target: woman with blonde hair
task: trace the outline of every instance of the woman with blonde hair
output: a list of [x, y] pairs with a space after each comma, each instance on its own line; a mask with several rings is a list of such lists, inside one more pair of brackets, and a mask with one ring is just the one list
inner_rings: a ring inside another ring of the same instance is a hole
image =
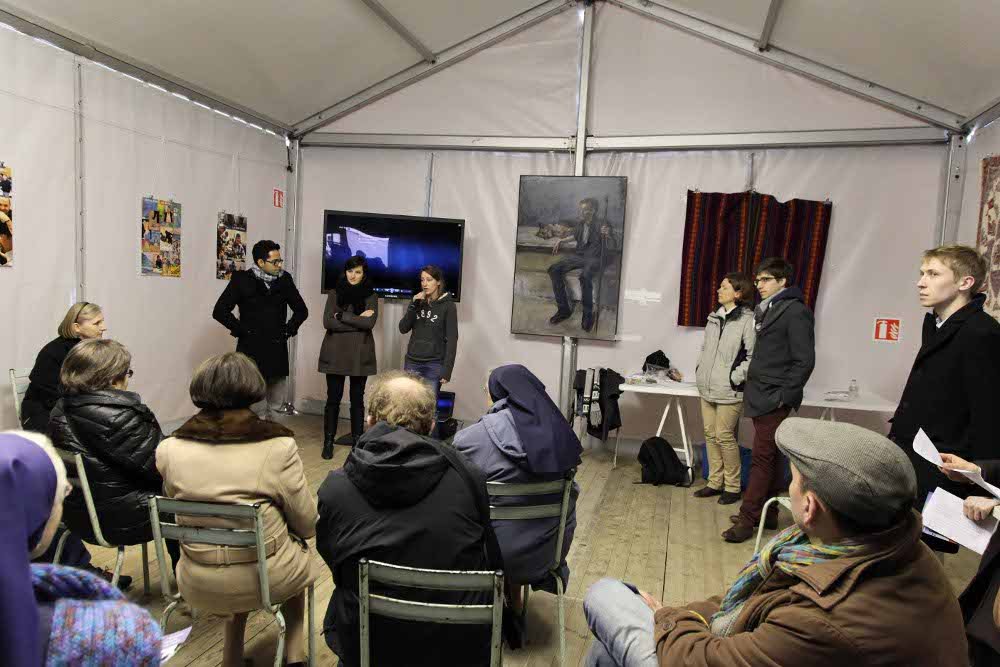
[[[254, 362], [243, 353], [233, 352], [212, 357], [199, 365], [190, 384], [191, 401], [201, 410], [159, 446], [156, 456], [158, 468], [163, 477], [165, 495], [181, 500], [234, 503], [261, 504], [271, 600], [280, 602], [287, 626], [286, 652], [289, 667], [305, 660], [304, 608], [306, 588], [315, 580], [306, 539], [315, 535], [317, 518], [316, 499], [310, 491], [292, 432], [279, 423], [260, 419], [249, 408], [266, 397], [266, 382]], [[184, 544], [177, 570], [177, 585], [185, 600], [196, 609], [228, 616], [225, 631], [223, 666], [243, 666], [243, 638], [248, 612], [260, 607], [256, 549]], [[220, 527], [245, 527], [230, 520], [218, 519]]]
[[46, 344], [39, 353], [29, 377], [30, 383], [21, 404], [21, 425], [27, 430], [43, 433], [47, 431], [50, 414], [60, 396], [59, 374], [64, 360], [71, 349], [82, 340], [102, 338], [106, 328], [100, 306], [87, 302], [78, 302], [69, 308], [58, 328], [58, 337]]

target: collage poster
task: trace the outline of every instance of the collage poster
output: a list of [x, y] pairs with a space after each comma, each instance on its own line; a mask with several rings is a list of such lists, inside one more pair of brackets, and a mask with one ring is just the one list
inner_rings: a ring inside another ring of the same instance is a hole
[[0, 161], [0, 267], [11, 267], [13, 263], [13, 197], [12, 182], [13, 168]]
[[982, 161], [981, 200], [977, 236], [977, 248], [987, 260], [988, 268], [986, 284], [983, 290], [987, 296], [983, 309], [995, 318], [1000, 319], [1000, 156], [989, 156]]
[[217, 279], [230, 281], [233, 272], [246, 270], [247, 242], [247, 221], [245, 217], [223, 212], [219, 212], [218, 216], [217, 239], [217, 254], [216, 273]]
[[181, 204], [167, 200], [160, 200], [150, 197], [142, 199], [141, 234], [141, 275], [157, 275], [167, 277], [181, 277]]

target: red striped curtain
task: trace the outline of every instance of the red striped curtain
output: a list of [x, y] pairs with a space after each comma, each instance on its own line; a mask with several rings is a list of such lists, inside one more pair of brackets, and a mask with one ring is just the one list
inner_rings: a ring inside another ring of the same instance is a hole
[[705, 193], [688, 191], [682, 262], [678, 325], [704, 327], [708, 316], [717, 306], [716, 291], [721, 280], [729, 272], [742, 271], [753, 277], [755, 268], [764, 258], [782, 256], [794, 266], [794, 273], [789, 283], [802, 288], [806, 305], [815, 309], [832, 212], [832, 203], [797, 199], [782, 203], [772, 196], [754, 192], [728, 193]]

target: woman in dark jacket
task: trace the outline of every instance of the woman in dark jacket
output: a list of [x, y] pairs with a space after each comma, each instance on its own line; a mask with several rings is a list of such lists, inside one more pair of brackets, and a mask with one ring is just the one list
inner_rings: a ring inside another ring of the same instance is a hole
[[334, 291], [328, 294], [324, 314], [324, 326], [327, 331], [321, 347], [318, 371], [327, 375], [327, 398], [324, 417], [324, 435], [322, 455], [324, 459], [332, 458], [341, 400], [346, 376], [350, 378], [350, 410], [351, 434], [346, 444], [353, 446], [363, 432], [364, 420], [364, 396], [367, 377], [378, 373], [374, 338], [372, 332], [378, 317], [378, 300], [368, 275], [368, 265], [363, 257], [352, 257], [345, 262], [343, 275], [339, 278]]
[[[156, 419], [137, 393], [127, 391], [131, 370], [131, 355], [123, 345], [113, 340], [88, 340], [74, 347], [64, 361], [60, 377], [64, 395], [56, 404], [50, 421], [49, 434], [58, 449], [81, 454], [103, 535], [109, 543], [117, 545], [142, 544], [152, 539], [147, 499], [148, 494], [162, 492], [162, 479], [156, 468], [155, 449], [164, 437]], [[72, 532], [91, 543], [95, 539], [82, 493], [75, 489], [65, 502], [64, 521]]]
[[50, 413], [60, 397], [59, 384], [59, 375], [62, 364], [66, 356], [73, 347], [82, 340], [101, 338], [106, 329], [101, 308], [96, 304], [85, 302], [78, 302], [69, 308], [58, 328], [58, 337], [45, 345], [38, 355], [29, 377], [30, 382], [21, 404], [21, 424], [25, 429], [42, 433], [47, 431]]

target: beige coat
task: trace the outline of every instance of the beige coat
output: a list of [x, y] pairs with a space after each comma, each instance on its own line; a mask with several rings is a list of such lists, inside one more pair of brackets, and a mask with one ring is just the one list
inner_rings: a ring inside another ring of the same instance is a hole
[[[176, 499], [219, 502], [262, 503], [267, 552], [268, 572], [272, 603], [281, 602], [299, 593], [316, 578], [304, 539], [314, 536], [317, 517], [316, 500], [309, 490], [292, 432], [277, 423], [260, 420], [247, 409], [218, 412], [204, 411], [193, 417], [172, 436], [159, 444], [156, 455], [157, 468], [163, 477], [165, 494]], [[177, 568], [177, 580], [181, 595], [196, 609], [225, 614], [259, 609], [257, 563], [254, 549], [182, 544], [182, 556]], [[232, 521], [215, 519], [211, 525], [234, 526]]]

